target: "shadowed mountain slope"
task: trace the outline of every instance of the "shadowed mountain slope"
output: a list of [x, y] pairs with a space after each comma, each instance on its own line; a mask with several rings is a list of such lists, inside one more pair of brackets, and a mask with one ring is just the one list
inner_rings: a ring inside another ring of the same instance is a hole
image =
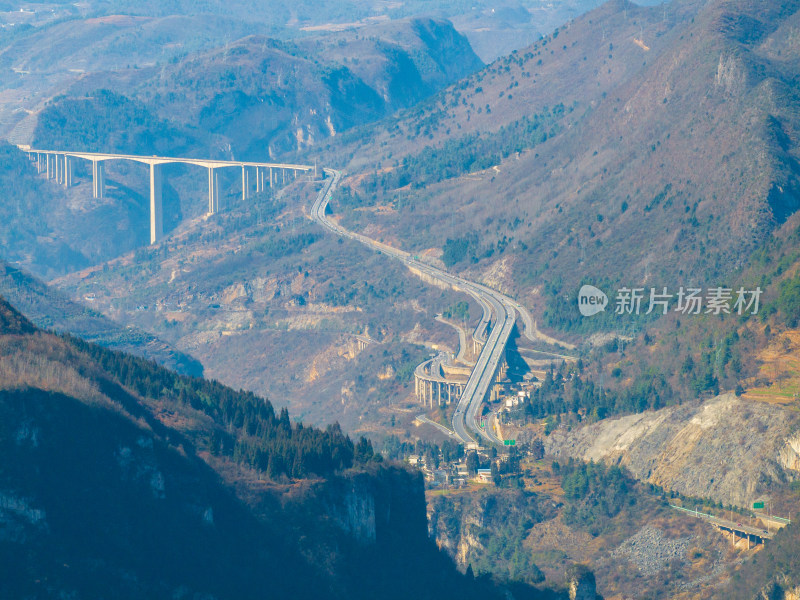
[[466, 598], [501, 597], [489, 583], [461, 576], [428, 538], [421, 480], [403, 468], [383, 464], [366, 439], [354, 444], [336, 425], [320, 430], [291, 422], [285, 409], [276, 415], [269, 401], [207, 381], [182, 377], [146, 361], [76, 340], [39, 332], [0, 298], [0, 524], [0, 555], [9, 571], [0, 583], [2, 597], [72, 597], [167, 598], [200, 596], [222, 598], [296, 597], [301, 598], [439, 597], [450, 592]]

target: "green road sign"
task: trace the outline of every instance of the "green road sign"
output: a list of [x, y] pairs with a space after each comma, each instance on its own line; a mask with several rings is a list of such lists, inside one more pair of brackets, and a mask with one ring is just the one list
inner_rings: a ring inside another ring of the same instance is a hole
[[756, 502], [753, 504], [753, 508], [756, 509], [763, 509], [764, 507], [764, 502]]
[[511, 446], [515, 446], [515, 440], [511, 439], [513, 440], [504, 440], [504, 445]]

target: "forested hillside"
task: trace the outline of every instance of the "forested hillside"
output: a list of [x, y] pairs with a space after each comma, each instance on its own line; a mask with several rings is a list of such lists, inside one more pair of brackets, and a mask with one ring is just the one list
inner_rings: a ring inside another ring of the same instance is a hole
[[34, 145], [39, 148], [108, 153], [119, 152], [143, 155], [155, 154], [177, 156], [189, 156], [205, 148], [206, 144], [187, 128], [178, 126], [157, 116], [151, 108], [141, 103], [109, 90], [101, 89], [84, 98], [58, 98], [40, 114], [34, 136]]
[[354, 443], [335, 425], [322, 430], [291, 422], [286, 411], [276, 414], [269, 401], [207, 381], [180, 376], [144, 361], [69, 338], [42, 333], [0, 299], [0, 444], [5, 461], [0, 480], [0, 516], [6, 525], [0, 535], [0, 554], [10, 571], [0, 582], [0, 595], [11, 597], [106, 596], [164, 598], [196, 593], [234, 599], [262, 597], [266, 588], [280, 597], [372, 598], [437, 597], [450, 592], [466, 598], [501, 597], [489, 581], [477, 582], [461, 576], [428, 539], [421, 486], [418, 477], [396, 466], [383, 466], [367, 440]]
[[32, 143], [40, 147], [75, 148], [147, 154], [191, 155], [262, 160], [289, 152], [301, 153], [321, 141], [354, 126], [376, 121], [394, 110], [411, 105], [483, 66], [466, 41], [446, 20], [410, 19], [370, 28], [359, 33], [328, 35], [294, 42], [251, 35], [215, 49], [174, 60], [138, 75], [118, 81], [114, 92], [103, 89], [100, 78], [89, 77], [76, 83], [65, 96], [58, 96], [40, 112]]

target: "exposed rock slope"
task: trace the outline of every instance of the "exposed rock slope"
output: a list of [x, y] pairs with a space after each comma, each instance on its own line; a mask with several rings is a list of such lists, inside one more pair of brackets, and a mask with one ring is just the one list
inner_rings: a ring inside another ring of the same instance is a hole
[[797, 416], [793, 411], [775, 406], [743, 400], [729, 392], [701, 405], [695, 403], [606, 420], [570, 431], [556, 430], [545, 440], [546, 452], [555, 456], [617, 463], [625, 466], [638, 478], [687, 495], [712, 498], [717, 501], [745, 506], [770, 491], [773, 485], [798, 477], [800, 437], [796, 434]]

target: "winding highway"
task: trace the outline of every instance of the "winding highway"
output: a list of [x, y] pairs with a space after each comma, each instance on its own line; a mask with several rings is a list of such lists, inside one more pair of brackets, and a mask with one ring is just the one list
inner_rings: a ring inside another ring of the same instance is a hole
[[[311, 211], [311, 217], [324, 227], [338, 235], [361, 243], [373, 249], [402, 262], [410, 269], [445, 283], [454, 289], [470, 294], [483, 308], [483, 316], [473, 335], [483, 346], [457, 405], [453, 418], [453, 429], [463, 444], [478, 444], [473, 432], [490, 444], [503, 444], [502, 440], [491, 431], [480, 428], [478, 424], [480, 409], [494, 381], [503, 359], [507, 342], [515, 324], [517, 312], [521, 315], [525, 328], [525, 336], [532, 340], [538, 339], [534, 323], [529, 313], [515, 301], [488, 287], [456, 276], [418, 260], [408, 253], [346, 229], [329, 219], [325, 213], [333, 192], [341, 180], [341, 172], [331, 169], [324, 169], [328, 178], [317, 196]], [[494, 315], [494, 324], [489, 330], [489, 323]]]

